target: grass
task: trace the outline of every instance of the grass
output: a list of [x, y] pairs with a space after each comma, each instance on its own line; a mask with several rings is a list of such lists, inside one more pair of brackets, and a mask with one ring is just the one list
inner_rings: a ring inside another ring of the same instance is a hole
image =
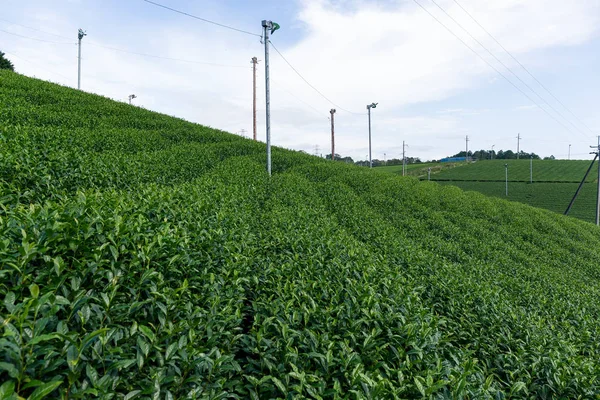
[[0, 70], [0, 391], [2, 398], [168, 399], [265, 398], [368, 399], [391, 398], [595, 398], [600, 392], [600, 319], [600, 229], [590, 224], [525, 205], [412, 178], [337, 163], [274, 147], [272, 178], [265, 173], [265, 144], [70, 89]]
[[[444, 170], [432, 176], [432, 180], [471, 181], [505, 181], [505, 169], [504, 165], [508, 164], [509, 181], [513, 181], [530, 182], [530, 160], [526, 160], [486, 160], [468, 164], [457, 164], [456, 168]], [[589, 166], [590, 161], [580, 160], [533, 160], [533, 182], [580, 182]], [[591, 173], [586, 181], [591, 182], [597, 178]]]

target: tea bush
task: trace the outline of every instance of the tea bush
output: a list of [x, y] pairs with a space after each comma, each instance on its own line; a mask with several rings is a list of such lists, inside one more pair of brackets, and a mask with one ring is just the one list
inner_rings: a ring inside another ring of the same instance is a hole
[[593, 225], [537, 209], [444, 186], [337, 163], [274, 147], [272, 178], [264, 170], [264, 145], [188, 122], [0, 70], [0, 399], [84, 398], [135, 399], [313, 398], [317, 399], [444, 398], [594, 398], [600, 396], [600, 268], [600, 230]]

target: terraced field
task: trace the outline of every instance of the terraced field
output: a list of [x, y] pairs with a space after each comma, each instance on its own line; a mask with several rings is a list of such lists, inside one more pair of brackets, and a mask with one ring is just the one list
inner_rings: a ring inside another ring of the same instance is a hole
[[[579, 184], [575, 183], [536, 183], [532, 184], [519, 182], [509, 182], [509, 196], [505, 195], [505, 182], [481, 182], [459, 181], [440, 181], [439, 184], [456, 186], [467, 191], [475, 191], [487, 195], [523, 203], [535, 207], [547, 209], [563, 215]], [[581, 219], [588, 222], [595, 222], [596, 199], [596, 183], [586, 183], [582, 189], [577, 199], [569, 213], [569, 216]]]
[[[530, 159], [526, 160], [486, 160], [473, 163], [456, 164], [456, 168], [446, 169], [432, 176], [432, 180], [467, 181], [505, 181], [505, 164], [508, 164], [509, 177], [509, 181], [518, 182], [530, 182]], [[579, 160], [533, 160], [533, 182], [574, 182], [579, 183], [583, 177], [591, 161]], [[587, 181], [591, 182], [597, 179], [597, 174], [590, 173]]]
[[[533, 160], [533, 184], [530, 184], [530, 160], [488, 160], [467, 164], [455, 164], [455, 168], [448, 168], [432, 174], [431, 180], [444, 185], [452, 185], [468, 191], [474, 191], [487, 195], [519, 202], [563, 214], [576, 191], [579, 183], [590, 165], [590, 161], [580, 160]], [[597, 169], [596, 165], [589, 175], [581, 192], [568, 216], [581, 219], [588, 222], [595, 222]], [[508, 164], [509, 195], [505, 195], [505, 164]], [[422, 175], [419, 179], [427, 179]]]
[[473, 399], [588, 399], [600, 396], [600, 228], [547, 211], [409, 177], [337, 163], [278, 148], [273, 149], [273, 177], [266, 176], [264, 144], [92, 95], [0, 70], [0, 398], [5, 399], [390, 399], [394, 398]]

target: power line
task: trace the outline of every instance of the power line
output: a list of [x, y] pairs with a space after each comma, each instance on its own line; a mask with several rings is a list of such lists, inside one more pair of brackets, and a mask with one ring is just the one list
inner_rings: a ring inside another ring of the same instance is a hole
[[0, 28], [0, 32], [2, 32], [11, 35], [23, 38], [40, 42], [42, 42], [54, 44], [59, 44], [74, 45], [78, 43], [72, 42], [62, 42], [50, 41], [42, 39], [35, 38], [23, 35], [18, 34], [1, 29]]
[[293, 93], [281, 85], [279, 83], [277, 87], [283, 90], [293, 97], [298, 101], [302, 103], [308, 107], [320, 116], [329, 120], [330, 118], [325, 116], [324, 113], [323, 113], [307, 102], [301, 99]]
[[200, 17], [169, 7], [149, 0], [141, 0], [145, 2], [171, 11], [177, 13], [208, 23], [225, 28], [242, 33], [259, 37], [261, 37], [261, 35], [250, 32], [219, 23]]
[[471, 19], [503, 49], [514, 61], [518, 63], [523, 70], [528, 74], [547, 92], [566, 110], [576, 119], [591, 132], [596, 133], [575, 114], [562, 102], [540, 81], [510, 52], [506, 48], [484, 27], [456, 0], [453, 0]]
[[71, 40], [71, 38], [65, 36], [52, 33], [35, 28], [20, 24], [13, 22], [0, 18], [0, 21], [2, 21], [9, 24], [23, 27], [27, 29], [33, 30], [38, 32], [47, 34], [53, 36], [66, 39]]
[[465, 32], [490, 55], [498, 62], [503, 66], [516, 78], [532, 92], [538, 97], [549, 107], [561, 117], [566, 121], [571, 124], [574, 128], [582, 133], [587, 136], [589, 136], [585, 133], [578, 127], [557, 110], [536, 91], [528, 84], [524, 81], [509, 67], [503, 62], [475, 37], [434, 0], [431, 0], [437, 7], [457, 25]]
[[356, 115], [365, 115], [362, 113], [356, 113], [343, 108], [338, 105], [332, 101], [309, 82], [300, 73], [297, 69], [292, 66], [292, 65], [275, 46], [272, 41], [269, 41], [274, 49], [285, 62], [303, 81], [323, 98], [331, 104], [337, 108], [342, 110], [348, 113]]
[[215, 66], [220, 67], [243, 68], [250, 68], [246, 66], [223, 64], [197, 61], [168, 57], [136, 52], [99, 44], [91, 42], [86, 43], [90, 45], [115, 51], [136, 55], [146, 57], [175, 61], [203, 65]]
[[[174, 61], [204, 65], [221, 67], [242, 68], [247, 68], [246, 66], [204, 62], [182, 59], [155, 55], [131, 51], [104, 45], [92, 42], [87, 42], [88, 45], [99, 47], [115, 51], [132, 54], [140, 56]], [[39, 32], [63, 38], [67, 38], [66, 36], [58, 35], [43, 31], [38, 29], [15, 23], [2, 19], [0, 19], [2, 21], [15, 25], [21, 26], [25, 28], [35, 30]], [[68, 43], [48, 41], [29, 37], [13, 33], [0, 29], [0, 31], [13, 35], [29, 39], [58, 44], [77, 44], [75, 43]]]
[[542, 107], [533, 99], [513, 82], [489, 62], [484, 58], [468, 44], [449, 28], [416, 0], [412, 0], [428, 14], [437, 22], [441, 25], [450, 33], [456, 38], [466, 47], [484, 62], [498, 74], [502, 77], [516, 89], [527, 98], [537, 106], [549, 116], [558, 123], [571, 133], [574, 133], [571, 129]]
[[5, 53], [18, 58], [39, 68], [48, 72], [69, 80], [71, 80], [71, 78], [67, 77], [66, 76], [43, 67], [38, 64], [28, 60], [14, 53], [8, 51], [4, 51]]

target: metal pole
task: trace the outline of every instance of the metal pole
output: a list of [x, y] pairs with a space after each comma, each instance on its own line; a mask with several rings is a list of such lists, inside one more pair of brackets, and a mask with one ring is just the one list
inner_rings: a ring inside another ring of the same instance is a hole
[[334, 115], [336, 111], [335, 109], [331, 109], [330, 111], [331, 117], [331, 148], [332, 153], [331, 158], [333, 162], [335, 159], [335, 150], [334, 131]]
[[533, 157], [532, 155], [530, 158], [530, 183], [533, 183], [532, 177], [533, 175], [532, 171], [533, 171], [532, 167]]
[[517, 153], [517, 159], [519, 159], [520, 147], [520, 133], [518, 133], [517, 140], [518, 138]]
[[[600, 227], [600, 160], [599, 158], [598, 167], [598, 175], [597, 192], [597, 196], [596, 215], [596, 225]], [[597, 153], [600, 158], [600, 136], [598, 136], [598, 142]]]
[[271, 137], [270, 114], [270, 88], [269, 65], [269, 32], [272, 27], [272, 22], [270, 21], [262, 20], [263, 32], [263, 37], [265, 48], [265, 77], [266, 99], [266, 132], [267, 154], [267, 171], [270, 177], [271, 175]]
[[493, 159], [494, 153], [494, 149], [495, 145], [492, 145], [491, 158], [492, 161]]
[[505, 164], [505, 195], [508, 196], [508, 166], [509, 165]]
[[372, 168], [371, 147], [371, 107], [367, 105], [368, 113], [369, 132], [369, 164], [370, 168]]
[[82, 29], [79, 29], [78, 32], [78, 85], [77, 87], [79, 91], [81, 88], [81, 46], [82, 38], [87, 35], [86, 34]]
[[469, 139], [467, 134], [466, 139], [466, 149], [465, 158], [467, 163], [469, 162], [468, 149], [468, 145]]
[[78, 41], [78, 85], [77, 87], [79, 91], [81, 87], [81, 38], [79, 38]]
[[406, 163], [405, 160], [406, 160], [405, 153], [405, 141], [403, 141], [403, 151], [402, 168], [402, 175], [405, 176]]
[[257, 141], [257, 117], [256, 115], [257, 107], [256, 82], [256, 66], [258, 62], [257, 57], [253, 57], [251, 61], [253, 65], [253, 140]]
[[568, 156], [568, 160], [570, 160], [571, 145], [570, 143], [569, 145]]
[[428, 181], [430, 181], [431, 169], [431, 167], [429, 167], [428, 170]]

